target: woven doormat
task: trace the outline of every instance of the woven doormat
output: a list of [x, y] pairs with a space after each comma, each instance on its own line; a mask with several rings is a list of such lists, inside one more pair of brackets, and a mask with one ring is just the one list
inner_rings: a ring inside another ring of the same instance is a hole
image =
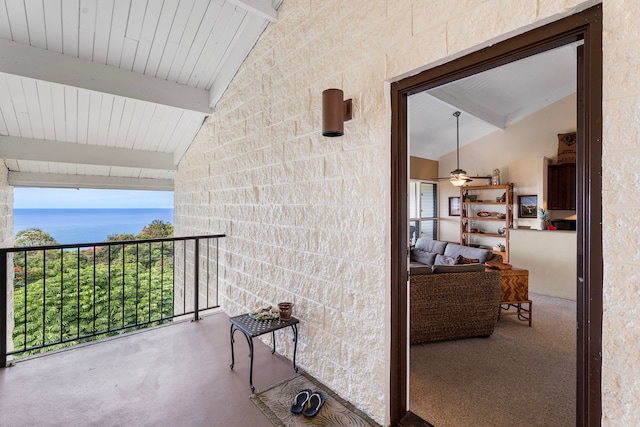
[[[366, 415], [338, 396], [325, 386], [304, 373], [301, 372], [252, 396], [251, 399], [272, 423], [274, 426], [283, 427], [310, 426], [319, 427], [326, 426], [337, 427], [344, 426], [363, 427], [379, 426]], [[304, 389], [310, 389], [314, 391], [322, 391], [326, 397], [326, 401], [317, 415], [312, 418], [305, 417], [301, 414], [297, 415], [290, 412], [290, 408], [297, 393]]]

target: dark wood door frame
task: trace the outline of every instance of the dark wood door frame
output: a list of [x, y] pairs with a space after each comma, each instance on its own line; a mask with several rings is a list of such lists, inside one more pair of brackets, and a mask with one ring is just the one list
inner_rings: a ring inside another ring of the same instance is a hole
[[407, 96], [579, 40], [584, 40], [583, 53], [579, 59], [578, 98], [578, 133], [583, 135], [577, 139], [577, 308], [577, 393], [576, 426], [598, 426], [601, 422], [601, 375], [603, 270], [602, 259], [602, 191], [601, 168], [602, 146], [602, 7], [598, 5], [584, 11], [520, 35], [392, 84], [391, 89], [392, 124], [391, 128], [391, 321], [390, 418], [392, 425], [397, 425], [407, 411], [407, 357], [408, 353], [407, 308], [407, 246], [408, 239], [407, 182], [408, 178], [407, 109]]

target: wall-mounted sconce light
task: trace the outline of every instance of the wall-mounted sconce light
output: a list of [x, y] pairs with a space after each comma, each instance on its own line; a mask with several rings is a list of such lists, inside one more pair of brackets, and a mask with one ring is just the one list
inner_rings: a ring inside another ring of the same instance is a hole
[[323, 91], [322, 118], [323, 118], [322, 127], [322, 135], [328, 137], [335, 137], [344, 135], [344, 122], [352, 119], [352, 98], [343, 102], [343, 91], [339, 89], [328, 89]]

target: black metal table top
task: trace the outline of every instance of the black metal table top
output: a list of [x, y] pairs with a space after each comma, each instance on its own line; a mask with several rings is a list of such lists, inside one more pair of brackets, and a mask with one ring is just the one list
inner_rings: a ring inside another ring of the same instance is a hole
[[293, 316], [287, 321], [281, 321], [280, 319], [262, 320], [255, 319], [249, 316], [249, 314], [238, 315], [229, 319], [231, 323], [244, 333], [251, 337], [254, 337], [280, 329], [298, 324], [299, 320]]

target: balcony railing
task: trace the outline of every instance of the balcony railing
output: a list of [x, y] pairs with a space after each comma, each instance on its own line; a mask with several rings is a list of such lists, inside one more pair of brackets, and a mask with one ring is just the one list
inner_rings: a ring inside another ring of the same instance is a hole
[[5, 308], [0, 315], [0, 340], [0, 367], [5, 367], [11, 357], [21, 357], [146, 327], [167, 323], [178, 317], [191, 317], [198, 321], [201, 311], [218, 308], [218, 241], [224, 234], [215, 235], [62, 245], [5, 248], [0, 250], [0, 307]]

